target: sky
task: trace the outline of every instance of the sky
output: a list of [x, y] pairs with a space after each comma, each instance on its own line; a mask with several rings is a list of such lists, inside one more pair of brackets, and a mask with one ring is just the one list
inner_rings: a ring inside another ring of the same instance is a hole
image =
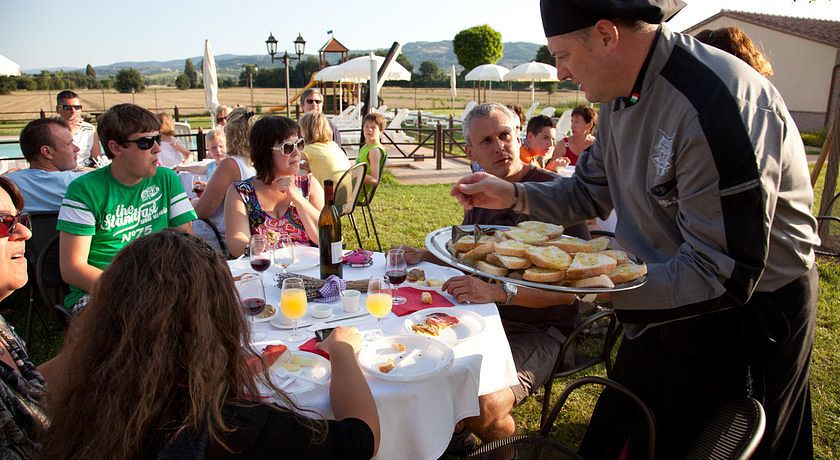
[[[89, 0], [74, 2], [51, 0], [0, 0], [0, 16], [5, 24], [0, 29], [0, 54], [18, 63], [24, 71], [44, 68], [97, 66], [129, 61], [165, 61], [203, 55], [203, 39], [210, 39], [215, 54], [236, 54], [249, 55], [266, 53], [265, 41], [271, 31], [278, 41], [278, 48], [293, 51], [293, 41], [300, 33], [307, 42], [306, 54], [314, 54], [329, 38], [327, 31], [332, 30], [335, 38], [352, 50], [387, 48], [395, 41], [401, 42], [451, 40], [460, 30], [486, 23], [501, 33], [503, 42], [520, 41], [545, 44], [537, 0], [399, 0], [379, 1], [347, 0], [314, 0], [293, 3], [287, 0], [208, 0], [201, 2], [182, 0], [144, 0], [140, 2]], [[724, 9], [840, 20], [840, 0], [686, 0], [687, 6], [670, 22], [673, 30], [683, 30]], [[309, 8], [310, 14], [301, 13], [304, 5]]]

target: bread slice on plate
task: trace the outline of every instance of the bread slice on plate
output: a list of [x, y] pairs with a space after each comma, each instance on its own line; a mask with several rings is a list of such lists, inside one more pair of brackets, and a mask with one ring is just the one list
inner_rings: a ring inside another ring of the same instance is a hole
[[511, 239], [507, 239], [494, 245], [494, 252], [499, 255], [522, 257], [526, 257], [527, 250], [535, 246]]
[[558, 270], [565, 270], [572, 263], [572, 257], [560, 248], [552, 246], [545, 246], [541, 247], [531, 247], [526, 252], [527, 258], [535, 265], [540, 267]]
[[507, 238], [533, 245], [538, 245], [542, 244], [550, 238], [547, 235], [521, 228], [512, 228], [503, 233]]
[[517, 257], [513, 256], [508, 256], [496, 255], [497, 257], [504, 267], [514, 270], [519, 269], [524, 269], [529, 267], [532, 265], [531, 261], [526, 258]]
[[605, 274], [603, 274], [593, 277], [576, 280], [571, 283], [572, 287], [585, 288], [585, 287], [592, 288], [614, 288], [615, 285], [611, 279]]
[[459, 239], [454, 243], [454, 247], [457, 251], [462, 252], [466, 252], [470, 251], [483, 244], [488, 242], [493, 241], [493, 237], [488, 235], [480, 235], [478, 241], [476, 241], [473, 235], [465, 235]]
[[504, 267], [494, 265], [485, 261], [477, 261], [475, 267], [475, 268], [483, 272], [496, 276], [506, 276], [509, 270]]
[[593, 252], [592, 247], [587, 240], [584, 240], [576, 237], [566, 236], [561, 236], [561, 237], [549, 240], [545, 242], [545, 245], [557, 247], [570, 254], [584, 252]]
[[546, 235], [549, 239], [554, 238], [563, 234], [564, 228], [562, 225], [557, 225], [544, 222], [534, 221], [524, 221], [517, 224], [517, 227], [540, 234]]
[[606, 250], [610, 244], [610, 239], [605, 236], [599, 236], [601, 237], [591, 238], [588, 242], [592, 249], [593, 250], [588, 252], [598, 252]]
[[493, 252], [495, 244], [493, 241], [490, 241], [485, 243], [478, 246], [464, 254], [463, 258], [468, 259], [473, 259], [477, 260], [482, 259], [488, 254]]
[[617, 265], [623, 265], [629, 263], [629, 258], [626, 252], [619, 250], [607, 249], [600, 252], [617, 260]]
[[535, 267], [531, 267], [522, 274], [522, 278], [537, 283], [555, 283], [558, 281], [562, 281], [566, 274], [563, 270], [554, 270], [550, 268]]
[[609, 278], [616, 284], [632, 281], [641, 277], [647, 273], [646, 265], [642, 264], [635, 264], [630, 263], [618, 266], [608, 274]]
[[566, 279], [581, 279], [593, 277], [602, 274], [607, 274], [614, 270], [617, 264], [615, 259], [603, 254], [597, 253], [576, 253], [572, 262], [566, 271]]

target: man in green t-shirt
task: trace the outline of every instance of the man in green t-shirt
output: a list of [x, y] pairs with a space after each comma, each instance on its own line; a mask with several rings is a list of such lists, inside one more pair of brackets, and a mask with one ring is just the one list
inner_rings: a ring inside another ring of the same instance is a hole
[[103, 270], [120, 249], [141, 236], [172, 227], [191, 233], [191, 222], [196, 216], [177, 175], [169, 169], [157, 166], [160, 121], [152, 112], [133, 104], [119, 104], [106, 111], [100, 118], [98, 132], [106, 156], [113, 161], [110, 165], [82, 176], [69, 185], [59, 213], [57, 228], [60, 232], [60, 266], [63, 279], [72, 287], [65, 300], [65, 307], [72, 308], [91, 290]]

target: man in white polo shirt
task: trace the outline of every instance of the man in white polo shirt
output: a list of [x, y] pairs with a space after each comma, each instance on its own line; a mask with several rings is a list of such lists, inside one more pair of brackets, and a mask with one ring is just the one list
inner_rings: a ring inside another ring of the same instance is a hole
[[57, 103], [56, 107], [56, 111], [61, 118], [68, 123], [73, 139], [74, 144], [78, 146], [80, 150], [77, 161], [78, 166], [96, 166], [95, 162], [101, 154], [101, 149], [98, 135], [95, 128], [92, 124], [88, 123], [83, 120], [82, 103], [77, 93], [69, 90], [66, 90], [59, 93], [56, 98]]

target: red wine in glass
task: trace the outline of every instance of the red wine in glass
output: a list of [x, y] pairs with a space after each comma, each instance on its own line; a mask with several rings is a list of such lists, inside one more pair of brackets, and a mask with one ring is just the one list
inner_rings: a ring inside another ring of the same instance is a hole
[[264, 310], [265, 306], [265, 300], [260, 298], [247, 298], [242, 301], [242, 306], [247, 316], [255, 316], [259, 314]]
[[267, 258], [258, 258], [250, 260], [250, 266], [255, 270], [259, 272], [263, 272], [269, 268], [271, 264], [270, 260]]
[[204, 190], [204, 187], [199, 184], [197, 184], [193, 186], [193, 191], [199, 199], [202, 195]]
[[385, 274], [389, 281], [393, 285], [399, 285], [403, 283], [406, 279], [407, 275], [407, 270], [388, 270]]

